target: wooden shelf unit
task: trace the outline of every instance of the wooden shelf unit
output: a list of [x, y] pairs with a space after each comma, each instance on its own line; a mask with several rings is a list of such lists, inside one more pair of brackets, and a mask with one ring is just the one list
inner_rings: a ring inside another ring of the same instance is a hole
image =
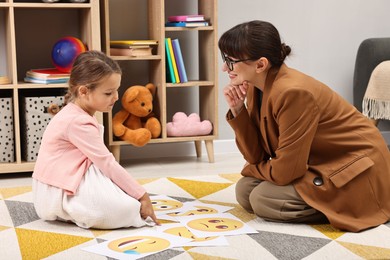
[[[109, 56], [109, 40], [138, 40], [149, 39], [158, 41], [158, 45], [153, 56], [139, 57], [111, 56], [121, 64], [123, 72], [120, 94], [120, 98], [125, 89], [133, 85], [144, 85], [150, 81], [157, 86], [156, 104], [154, 108], [162, 125], [162, 133], [160, 138], [152, 139], [149, 143], [194, 142], [197, 156], [201, 157], [201, 142], [205, 141], [209, 162], [214, 162], [213, 142], [218, 136], [218, 105], [217, 48], [217, 0], [197, 0], [179, 1], [183, 5], [197, 6], [188, 13], [180, 13], [180, 10], [173, 10], [177, 0], [145, 0], [119, 1], [101, 0], [102, 48]], [[188, 113], [198, 113], [201, 119], [211, 121], [213, 125], [213, 130], [211, 134], [206, 136], [178, 137], [168, 137], [166, 124], [172, 120], [172, 115], [176, 112], [185, 112], [176, 107], [172, 106], [172, 100], [178, 93], [192, 102], [191, 95], [195, 93], [197, 98], [194, 111], [187, 107]], [[164, 41], [165, 37], [179, 38], [182, 50], [186, 48], [186, 41], [181, 39], [190, 33], [197, 39], [195, 50], [199, 55], [191, 61], [183, 50], [183, 56], [187, 72], [187, 65], [196, 66], [194, 75], [189, 82], [173, 84], [166, 82], [166, 57]], [[165, 27], [168, 15], [196, 14], [195, 13], [203, 14], [209, 23], [208, 27], [185, 28]], [[119, 100], [111, 113], [104, 113], [105, 134], [106, 142], [115, 157], [119, 162], [121, 146], [129, 144], [116, 138], [112, 131], [112, 116], [122, 107]], [[117, 17], [124, 13], [129, 17], [133, 16], [138, 18], [145, 17], [145, 21], [129, 21]], [[139, 77], [137, 67], [140, 61], [146, 68], [146, 75]], [[127, 25], [139, 24], [132, 29]], [[119, 10], [117, 5], [121, 5]]]
[[[0, 162], [0, 173], [27, 172], [33, 171], [35, 163], [22, 160], [21, 122], [22, 118], [21, 99], [25, 92], [34, 93], [38, 96], [44, 92], [62, 93], [67, 88], [67, 84], [37, 84], [27, 83], [23, 81], [28, 69], [53, 67], [51, 60], [51, 49], [55, 42], [62, 37], [71, 36], [79, 38], [87, 45], [88, 49], [101, 50], [99, 1], [93, 0], [83, 3], [44, 3], [40, 1], [0, 0], [0, 76], [7, 76], [11, 83], [0, 85], [0, 97], [12, 97], [14, 143], [13, 147], [15, 162]], [[102, 122], [103, 118], [101, 113], [96, 116]]]

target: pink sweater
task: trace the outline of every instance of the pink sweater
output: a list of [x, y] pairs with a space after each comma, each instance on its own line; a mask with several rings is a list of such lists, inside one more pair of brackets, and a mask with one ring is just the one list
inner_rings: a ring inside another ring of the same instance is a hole
[[124, 191], [133, 198], [138, 199], [144, 195], [145, 189], [117, 162], [112, 154], [107, 148], [104, 143], [99, 128], [100, 126], [96, 118], [91, 116], [82, 109], [73, 103], [70, 103], [62, 108], [58, 114], [52, 118], [43, 135], [42, 141], [32, 177], [44, 183], [66, 190], [69, 194], [75, 194], [84, 174], [92, 164], [98, 167], [104, 175], [109, 178]]

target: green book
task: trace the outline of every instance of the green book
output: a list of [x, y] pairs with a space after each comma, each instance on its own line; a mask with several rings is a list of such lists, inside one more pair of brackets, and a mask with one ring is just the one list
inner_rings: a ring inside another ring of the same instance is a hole
[[167, 72], [167, 83], [168, 81], [172, 83], [177, 83], [175, 79], [174, 69], [173, 68], [172, 59], [170, 55], [169, 44], [168, 40], [169, 39], [165, 38], [165, 44], [167, 64], [166, 68]]

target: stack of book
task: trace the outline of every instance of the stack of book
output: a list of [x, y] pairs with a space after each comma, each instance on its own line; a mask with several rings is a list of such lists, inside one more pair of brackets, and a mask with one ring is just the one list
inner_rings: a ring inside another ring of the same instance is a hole
[[43, 84], [55, 84], [64, 83], [68, 82], [70, 77], [70, 73], [65, 73], [60, 71], [55, 68], [46, 68], [42, 69], [32, 69], [28, 71], [27, 70], [26, 76], [24, 80], [27, 82]]
[[9, 84], [10, 82], [9, 78], [6, 76], [0, 76], [0, 84]]
[[145, 56], [152, 55], [152, 51], [154, 46], [158, 44], [158, 41], [154, 40], [117, 40], [113, 41], [110, 41], [110, 55], [113, 56], [130, 56], [134, 57], [139, 56]]
[[178, 39], [165, 38], [166, 55], [167, 65], [166, 72], [167, 70], [167, 82], [174, 83], [183, 83], [188, 82], [186, 71], [182, 54], [180, 44]]
[[207, 26], [209, 25], [207, 21], [205, 21], [204, 15], [198, 15], [186, 15], [170, 16], [169, 15], [168, 20], [165, 25], [167, 27], [202, 27]]

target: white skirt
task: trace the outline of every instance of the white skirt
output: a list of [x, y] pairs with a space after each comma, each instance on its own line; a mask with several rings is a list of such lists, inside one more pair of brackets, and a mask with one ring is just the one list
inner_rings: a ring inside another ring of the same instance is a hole
[[140, 217], [140, 202], [127, 194], [123, 191], [107, 177], [101, 173], [99, 169], [92, 164], [85, 174], [75, 195], [69, 195], [62, 189], [45, 184], [37, 180], [33, 179], [33, 195], [34, 205], [37, 213], [40, 218], [46, 220], [52, 220], [71, 221], [83, 228], [109, 229], [113, 229], [125, 227], [138, 227], [150, 224]]

